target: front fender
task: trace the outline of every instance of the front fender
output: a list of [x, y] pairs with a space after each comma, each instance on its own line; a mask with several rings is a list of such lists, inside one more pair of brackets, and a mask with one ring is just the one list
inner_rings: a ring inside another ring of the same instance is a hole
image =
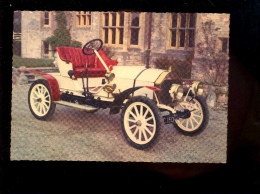
[[143, 88], [143, 86], [140, 86], [136, 87], [130, 88], [126, 90], [125, 90], [116, 96], [114, 100], [111, 105], [109, 114], [115, 114], [119, 113], [120, 110], [122, 105], [123, 105], [124, 100], [130, 96], [130, 94], [137, 90], [141, 88]]

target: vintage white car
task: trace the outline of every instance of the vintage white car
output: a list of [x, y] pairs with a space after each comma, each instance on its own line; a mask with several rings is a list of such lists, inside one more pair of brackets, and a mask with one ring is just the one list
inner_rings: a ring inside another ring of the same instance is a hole
[[28, 102], [30, 110], [34, 117], [41, 120], [45, 120], [50, 119], [54, 112], [57, 104], [79, 109], [92, 113], [99, 110], [108, 108], [110, 114], [118, 114], [121, 110], [121, 117], [122, 131], [127, 142], [132, 146], [138, 149], [147, 149], [152, 147], [157, 141], [163, 124], [173, 124], [176, 129], [186, 135], [194, 135], [199, 133], [205, 129], [208, 123], [209, 115], [208, 109], [206, 104], [200, 96], [203, 92], [203, 86], [201, 82], [197, 81], [187, 81], [180, 83], [166, 78], [170, 71], [152, 68], [147, 68], [143, 66], [123, 66], [117, 65], [118, 61], [109, 59], [101, 48], [103, 44], [102, 40], [98, 39], [93, 39], [85, 44], [83, 48], [61, 47], [56, 48], [57, 54], [56, 61], [59, 71], [58, 73], [45, 73], [28, 69], [23, 70], [35, 73], [36, 80], [31, 85], [28, 94]]

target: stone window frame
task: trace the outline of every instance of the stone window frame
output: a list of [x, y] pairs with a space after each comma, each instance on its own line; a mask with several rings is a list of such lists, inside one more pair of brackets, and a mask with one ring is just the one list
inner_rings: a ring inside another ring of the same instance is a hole
[[[123, 48], [123, 50], [127, 50], [129, 48], [136, 48], [140, 49], [142, 48], [144, 44], [142, 41], [145, 41], [140, 37], [144, 36], [144, 26], [145, 12], [103, 12], [101, 14], [101, 36], [104, 43], [104, 45], [115, 47]], [[133, 43], [131, 39], [131, 32], [135, 30], [133, 29], [138, 29], [138, 35], [137, 42], [138, 43], [134, 42], [136, 44], [130, 44]], [[136, 25], [132, 25], [132, 18], [133, 14], [135, 14], [138, 13], [139, 17], [138, 26]], [[119, 19], [123, 17], [123, 21]], [[121, 15], [119, 14], [123, 14], [123, 16]]]
[[[167, 47], [168, 49], [179, 50], [193, 50], [195, 46], [195, 40], [196, 24], [197, 14], [195, 13], [169, 13], [168, 32], [168, 36]], [[173, 19], [173, 15], [177, 16], [176, 19], [176, 23], [174, 22], [177, 26], [173, 26]], [[193, 16], [193, 26], [189, 26], [191, 25], [191, 16]], [[174, 42], [173, 37], [172, 32], [175, 31], [175, 40]], [[183, 18], [185, 18], [185, 22], [183, 23], [182, 24]], [[193, 36], [190, 38], [191, 34]], [[175, 44], [171, 43], [175, 42]]]
[[75, 11], [75, 26], [79, 28], [86, 27], [90, 27], [92, 23], [92, 12], [90, 11]]
[[[43, 11], [42, 14], [42, 21], [43, 27], [50, 27], [51, 25], [51, 11]], [[46, 21], [48, 21], [47, 23], [46, 25]], [[47, 12], [47, 16], [46, 14]]]

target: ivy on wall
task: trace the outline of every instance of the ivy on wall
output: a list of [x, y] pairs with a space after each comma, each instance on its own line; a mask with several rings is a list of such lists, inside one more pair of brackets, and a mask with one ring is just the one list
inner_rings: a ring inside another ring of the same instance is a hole
[[198, 53], [202, 59], [200, 63], [202, 64], [203, 68], [201, 68], [201, 71], [204, 71], [205, 75], [209, 75], [210, 79], [209, 82], [215, 85], [226, 85], [228, 80], [228, 56], [227, 52], [223, 52], [219, 47], [218, 49], [218, 38], [219, 40], [217, 33], [220, 29], [220, 28], [215, 27], [215, 23], [211, 20], [202, 23], [202, 33], [204, 41], [199, 42], [197, 45]]
[[67, 27], [67, 19], [65, 13], [62, 11], [56, 11], [56, 14], [55, 19], [57, 23], [57, 27], [54, 31], [52, 36], [48, 37], [46, 40], [46, 42], [48, 42], [53, 50], [58, 46], [66, 46], [77, 47], [81, 48], [82, 47], [82, 43], [78, 41], [74, 40], [71, 39], [70, 31]]

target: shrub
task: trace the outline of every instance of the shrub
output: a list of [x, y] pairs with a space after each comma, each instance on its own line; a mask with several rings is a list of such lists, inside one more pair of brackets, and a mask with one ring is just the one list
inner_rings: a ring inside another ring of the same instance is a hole
[[172, 57], [170, 57], [166, 55], [163, 56], [155, 59], [154, 62], [155, 67], [159, 68], [160, 69], [164, 69], [168, 70], [170, 66], [171, 67], [172, 73], [172, 77], [176, 77], [180, 79], [190, 79], [191, 77], [191, 67], [192, 63], [193, 53], [189, 54], [185, 60], [176, 59]]
[[70, 36], [68, 31], [63, 29], [57, 29], [54, 31], [54, 35], [53, 35], [45, 40], [50, 44], [52, 49], [54, 50], [57, 46], [70, 46], [70, 40], [69, 36]]
[[82, 43], [78, 41], [74, 40], [72, 40], [70, 46], [73, 47], [81, 48], [82, 47]]
[[108, 58], [113, 58], [111, 57], [115, 56], [115, 52], [114, 51], [111, 47], [107, 46], [103, 46], [102, 49], [105, 53]]
[[14, 55], [13, 56], [12, 60], [13, 58], [12, 66], [16, 68], [18, 68], [22, 66], [26, 66], [26, 68], [43, 67], [54, 67], [55, 65], [53, 64], [53, 60], [51, 59], [42, 59], [28, 58], [24, 58]]

